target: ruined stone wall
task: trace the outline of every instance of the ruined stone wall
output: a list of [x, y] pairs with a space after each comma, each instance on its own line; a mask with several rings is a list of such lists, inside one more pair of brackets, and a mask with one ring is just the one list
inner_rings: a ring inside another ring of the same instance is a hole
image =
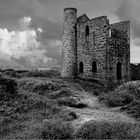
[[[107, 47], [107, 39], [109, 26], [109, 22], [106, 16], [102, 16], [88, 21], [86, 22], [78, 22], [77, 27], [77, 47], [78, 63], [78, 70], [79, 68], [79, 63], [82, 62], [83, 62], [84, 66], [84, 72], [79, 74], [79, 77], [85, 78], [96, 79], [100, 81], [105, 81], [107, 66], [107, 60], [106, 62], [107, 57], [106, 53]], [[96, 61], [97, 65], [97, 73], [92, 72], [92, 61]], [[87, 24], [89, 27], [89, 35], [86, 35], [86, 28]]]
[[77, 74], [77, 48], [76, 33], [77, 17], [77, 10], [74, 8], [68, 8], [64, 9], [64, 15], [63, 32], [63, 37], [62, 54], [62, 61], [61, 76], [64, 78], [75, 78]]
[[[95, 79], [112, 86], [126, 82], [130, 80], [130, 22], [126, 21], [113, 24], [109, 24], [109, 21], [106, 16], [103, 16], [92, 19], [89, 19], [85, 13], [77, 19], [77, 10], [74, 8], [65, 8], [64, 11], [63, 37], [62, 54], [62, 63], [61, 76], [64, 78], [73, 78], [78, 77], [91, 79]], [[121, 79], [117, 79], [117, 71], [116, 67], [118, 62], [122, 63], [121, 64]], [[97, 66], [97, 72], [93, 71], [92, 66], [92, 61], [95, 61]], [[84, 67], [82, 72], [80, 72], [79, 63], [82, 62]], [[89, 29], [87, 34], [86, 28], [90, 28]], [[111, 30], [111, 35], [110, 33]]]
[[[111, 83], [114, 82], [116, 84], [120, 84], [124, 82], [126, 82], [130, 80], [130, 22], [126, 21], [124, 22], [123, 22], [112, 24], [110, 25], [111, 33], [111, 38], [110, 36], [108, 40], [109, 46], [109, 48], [107, 52], [108, 56], [107, 58], [109, 66], [108, 73], [108, 77], [109, 81], [107, 82]], [[122, 80], [117, 80], [116, 72], [116, 66], [118, 62], [121, 62], [122, 66]]]

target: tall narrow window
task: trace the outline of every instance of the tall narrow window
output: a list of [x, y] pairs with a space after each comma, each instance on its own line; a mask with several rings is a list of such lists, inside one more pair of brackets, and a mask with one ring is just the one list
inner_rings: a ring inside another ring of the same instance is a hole
[[89, 35], [89, 26], [87, 24], [86, 29], [86, 35]]
[[118, 62], [116, 68], [116, 72], [117, 80], [121, 80], [122, 78], [122, 66], [121, 62]]
[[97, 66], [96, 61], [93, 61], [92, 64], [92, 71], [93, 73], [97, 73]]
[[83, 62], [80, 62], [79, 65], [79, 73], [83, 73]]
[[95, 45], [95, 32], [93, 32], [93, 45]]
[[109, 29], [109, 37], [111, 37], [111, 29]]

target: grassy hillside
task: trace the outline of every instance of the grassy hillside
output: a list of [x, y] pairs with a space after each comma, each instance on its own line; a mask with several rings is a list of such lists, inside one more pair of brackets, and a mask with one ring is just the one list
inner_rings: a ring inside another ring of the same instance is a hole
[[[8, 76], [1, 74], [0, 83], [0, 96], [1, 94], [0, 103], [0, 138], [21, 139], [21, 138], [28, 139], [32, 138], [37, 139], [44, 137], [44, 127], [48, 127], [44, 124], [49, 124], [53, 127], [59, 127], [56, 129], [62, 129], [66, 128], [71, 130], [68, 131], [72, 131], [72, 129], [69, 122], [75, 119], [78, 117], [75, 112], [68, 111], [65, 106], [68, 106], [78, 108], [82, 108], [87, 106], [83, 103], [81, 97], [76, 94], [73, 87], [73, 91], [71, 91], [71, 88], [64, 83], [61, 79], [57, 79], [57, 77], [53, 78], [48, 77], [47, 79], [41, 76], [39, 72], [35, 73], [36, 72], [30, 72], [26, 75], [20, 75], [24, 78], [12, 78]], [[67, 132], [63, 131], [64, 132], [58, 134], [60, 138], [66, 138], [69, 134], [63, 137]], [[56, 133], [56, 130], [52, 130], [53, 131], [48, 133]], [[34, 75], [28, 76], [29, 73]], [[50, 76], [56, 76], [56, 72], [55, 74]], [[48, 71], [44, 74], [49, 73]], [[56, 124], [61, 124], [59, 125]]]
[[[84, 81], [79, 79], [73, 80], [65, 80], [61, 79], [57, 68], [45, 71], [5, 71], [0, 74], [0, 133], [0, 139], [91, 139], [96, 138], [101, 139], [105, 138], [110, 139], [110, 138], [117, 139], [133, 139], [140, 138], [140, 126], [137, 121], [133, 122], [123, 122], [120, 120], [117, 122], [106, 121], [102, 120], [103, 121], [93, 120], [91, 117], [90, 121], [81, 122], [80, 127], [75, 127], [76, 122], [80, 121], [82, 116], [80, 116], [76, 110], [83, 112], [87, 110], [92, 111], [96, 108], [89, 106], [92, 100], [95, 96], [99, 97], [100, 101], [111, 107], [120, 106], [122, 110], [132, 114], [135, 117], [139, 118], [139, 112], [138, 108], [139, 104], [139, 81], [133, 84], [131, 83], [121, 86], [113, 92], [110, 93], [102, 84], [96, 81]], [[131, 111], [135, 108], [135, 112]], [[101, 112], [100, 108], [96, 110], [98, 110]], [[101, 109], [105, 110], [104, 108]]]
[[140, 81], [132, 81], [134, 82], [129, 82], [120, 86], [113, 91], [109, 92], [105, 94], [100, 94], [99, 99], [99, 100], [107, 105], [107, 106], [112, 107], [120, 107], [121, 109], [121, 111], [125, 111], [133, 117], [134, 117], [139, 120], [140, 118]]

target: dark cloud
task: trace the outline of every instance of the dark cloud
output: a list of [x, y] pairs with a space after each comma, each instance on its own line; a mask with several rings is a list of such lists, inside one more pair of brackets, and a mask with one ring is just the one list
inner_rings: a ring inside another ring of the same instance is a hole
[[131, 23], [131, 28], [133, 32], [133, 34], [132, 32], [133, 36], [137, 38], [137, 37], [140, 38], [140, 22], [139, 18], [140, 20], [140, 14], [139, 16], [140, 10], [140, 1], [137, 0], [137, 1], [124, 0], [120, 5], [120, 6], [115, 13], [120, 19], [121, 20], [129, 20]]
[[62, 25], [59, 23], [55, 23], [46, 19], [40, 18], [38, 18], [32, 17], [32, 25], [30, 25], [34, 28], [41, 27], [43, 30], [42, 36], [41, 37], [46, 40], [47, 39], [61, 39], [62, 37]]
[[47, 45], [43, 47], [46, 47], [46, 51], [45, 55], [58, 61], [60, 61], [61, 57], [61, 50], [62, 48], [61, 43], [57, 44], [59, 43], [55, 43], [57, 42], [61, 42], [57, 40], [56, 41], [54, 40], [46, 40], [46, 44], [45, 42], [43, 43]]

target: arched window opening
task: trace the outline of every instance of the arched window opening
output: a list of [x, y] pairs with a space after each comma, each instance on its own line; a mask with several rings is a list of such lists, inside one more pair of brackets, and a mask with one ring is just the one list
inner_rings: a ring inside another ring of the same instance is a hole
[[92, 64], [92, 71], [93, 73], [97, 73], [97, 65], [96, 61], [93, 61]]
[[86, 29], [86, 35], [89, 35], [89, 26], [87, 24]]
[[122, 66], [121, 62], [119, 62], [117, 63], [116, 72], [117, 80], [121, 80], [122, 78]]
[[83, 66], [83, 62], [80, 62], [79, 65], [79, 73], [83, 73], [83, 68], [84, 70]]

